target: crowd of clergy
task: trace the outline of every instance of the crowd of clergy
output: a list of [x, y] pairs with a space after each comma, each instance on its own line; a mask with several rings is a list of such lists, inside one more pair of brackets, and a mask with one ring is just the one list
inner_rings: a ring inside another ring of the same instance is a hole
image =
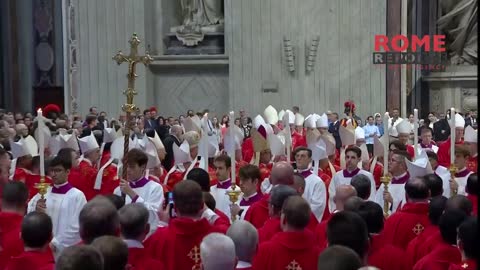
[[0, 124], [0, 270], [98, 270], [163, 270], [233, 270], [237, 269], [338, 270], [374, 269], [397, 270], [477, 269], [478, 227], [477, 130], [452, 108], [446, 116], [448, 135], [444, 141], [432, 141], [432, 128], [420, 128], [416, 109], [412, 120], [393, 118], [386, 112], [383, 116], [383, 135], [372, 127], [373, 117], [365, 127], [359, 126], [353, 101], [345, 104], [345, 117], [332, 124], [327, 114], [311, 114], [305, 117], [299, 111], [283, 110], [279, 112], [271, 106], [249, 121], [248, 133], [235, 120], [235, 113], [230, 111], [220, 140], [215, 134], [207, 111], [198, 114], [190, 113], [179, 123], [173, 123], [164, 135], [156, 128], [147, 129], [148, 120], [124, 119], [116, 125], [97, 125], [101, 119], [91, 112], [80, 126], [66, 125], [58, 106], [50, 104], [31, 116], [31, 129], [19, 129], [12, 133]]

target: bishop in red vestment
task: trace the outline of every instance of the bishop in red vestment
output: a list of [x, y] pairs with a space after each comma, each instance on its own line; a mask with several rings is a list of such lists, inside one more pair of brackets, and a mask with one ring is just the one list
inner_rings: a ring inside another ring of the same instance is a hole
[[193, 181], [182, 181], [175, 186], [173, 190], [173, 195], [176, 217], [171, 219], [168, 226], [159, 228], [144, 243], [145, 248], [151, 256], [162, 261], [168, 270], [185, 269], [200, 269], [201, 264], [200, 255], [200, 243], [205, 236], [212, 232], [219, 231], [209, 223], [206, 218], [201, 218], [204, 205], [203, 194], [200, 185]]
[[447, 209], [440, 218], [439, 222], [439, 226], [441, 234], [441, 241], [435, 246], [431, 252], [417, 262], [413, 268], [415, 270], [448, 270], [450, 264], [460, 263], [462, 258], [459, 250], [456, 246], [457, 240], [457, 229], [468, 216], [463, 211], [455, 209], [451, 210]]
[[281, 221], [282, 231], [278, 233], [269, 241], [260, 244], [257, 255], [253, 262], [253, 269], [263, 270], [266, 269], [293, 269], [312, 270], [317, 269], [317, 261], [320, 253], [320, 249], [314, 240], [312, 232], [306, 229], [311, 215], [310, 208], [307, 202], [299, 196], [295, 195], [287, 199], [282, 209]]
[[429, 226], [431, 226], [428, 217], [428, 205], [429, 190], [425, 179], [417, 178], [409, 180], [405, 185], [407, 203], [399, 210], [398, 210], [386, 220], [382, 234], [386, 244], [391, 244], [405, 250], [407, 247], [409, 242], [424, 231]]
[[119, 212], [121, 227], [121, 235], [128, 247], [128, 264], [131, 269], [140, 270], [156, 269], [160, 270], [164, 269], [161, 261], [157, 260], [146, 251], [142, 242], [150, 231], [150, 227], [148, 223], [149, 213], [143, 204], [126, 204]]
[[52, 231], [52, 222], [50, 218], [46, 213], [40, 212], [31, 212], [25, 216], [22, 225], [21, 233], [25, 248], [24, 252], [16, 256], [11, 258], [4, 270], [46, 269], [53, 270], [54, 268], [54, 260], [52, 252], [49, 246], [53, 236]]
[[87, 200], [88, 201], [94, 198], [99, 192], [94, 189], [94, 185], [98, 171], [96, 167], [94, 162], [88, 159], [84, 158], [79, 165], [79, 169], [81, 177], [80, 179], [76, 179], [72, 184], [76, 188], [83, 192]]

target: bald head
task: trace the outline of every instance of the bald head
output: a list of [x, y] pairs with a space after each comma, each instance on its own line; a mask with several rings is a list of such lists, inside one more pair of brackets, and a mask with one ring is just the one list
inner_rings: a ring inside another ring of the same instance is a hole
[[336, 192], [334, 197], [333, 199], [336, 205], [337, 210], [342, 211], [340, 210], [344, 210], [344, 206], [347, 200], [352, 197], [357, 196], [357, 193], [354, 187], [350, 185], [341, 185], [336, 188]]
[[290, 163], [289, 163], [285, 161], [281, 161], [276, 163], [273, 167], [271, 171], [270, 181], [273, 186], [281, 184], [284, 185], [293, 185], [294, 183], [294, 170]]

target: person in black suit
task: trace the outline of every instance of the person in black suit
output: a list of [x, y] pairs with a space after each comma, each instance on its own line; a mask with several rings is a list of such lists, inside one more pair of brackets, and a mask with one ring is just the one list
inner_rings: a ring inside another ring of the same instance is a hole
[[450, 135], [450, 126], [448, 122], [448, 119], [450, 115], [450, 109], [447, 110], [447, 115], [442, 119], [434, 123], [433, 128], [433, 134], [434, 140], [435, 142], [446, 141]]
[[342, 144], [340, 137], [339, 132], [340, 121], [338, 121], [338, 113], [334, 112], [336, 113], [332, 113], [332, 121], [329, 125], [328, 132], [332, 134], [335, 140], [337, 149], [341, 148]]
[[183, 135], [183, 130], [181, 126], [177, 125], [173, 125], [170, 130], [170, 134], [167, 136], [163, 142], [165, 148], [166, 154], [165, 159], [164, 159], [162, 164], [167, 171], [169, 171], [174, 164], [173, 146], [174, 142], [178, 147], [181, 144]]
[[465, 119], [465, 127], [469, 126], [469, 125], [473, 127], [475, 129], [477, 129], [477, 120], [473, 113], [474, 112], [470, 112], [466, 114]]

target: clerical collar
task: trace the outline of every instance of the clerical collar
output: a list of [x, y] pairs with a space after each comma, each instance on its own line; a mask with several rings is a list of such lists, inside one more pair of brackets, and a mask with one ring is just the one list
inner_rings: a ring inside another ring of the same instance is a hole
[[223, 181], [219, 181], [217, 184], [217, 188], [222, 189], [226, 189], [230, 188], [231, 184], [231, 180], [230, 178], [228, 179]]
[[408, 171], [398, 176], [393, 177], [392, 180], [392, 184], [405, 184], [408, 180], [410, 177]]
[[351, 178], [359, 173], [360, 169], [361, 168], [356, 168], [356, 169], [351, 172], [350, 172], [346, 169], [343, 170], [343, 176], [347, 178]]
[[422, 143], [420, 143], [422, 149], [423, 148], [430, 148], [430, 150], [433, 146], [433, 144], [431, 143], [427, 145]]
[[128, 248], [144, 248], [143, 244], [139, 241], [131, 239], [124, 239], [124, 241], [127, 245]]
[[312, 173], [311, 169], [309, 168], [305, 169], [302, 170], [298, 169], [297, 168], [297, 172], [305, 178], [311, 175]]
[[130, 187], [133, 188], [140, 188], [146, 185], [149, 181], [147, 178], [143, 177], [141, 179], [134, 181], [129, 182]]
[[65, 182], [65, 183], [58, 185], [54, 185], [52, 188], [51, 192], [57, 194], [66, 194], [69, 190], [73, 188], [73, 187], [69, 182]]
[[240, 206], [250, 206], [254, 203], [261, 200], [262, 196], [262, 195], [255, 192], [254, 194], [248, 197], [243, 197], [241, 201], [240, 202]]
[[252, 264], [248, 262], [242, 261], [238, 261], [236, 268], [236, 269], [240, 269], [251, 268]]
[[455, 177], [466, 177], [470, 172], [465, 166], [464, 168], [458, 171], [455, 175]]

